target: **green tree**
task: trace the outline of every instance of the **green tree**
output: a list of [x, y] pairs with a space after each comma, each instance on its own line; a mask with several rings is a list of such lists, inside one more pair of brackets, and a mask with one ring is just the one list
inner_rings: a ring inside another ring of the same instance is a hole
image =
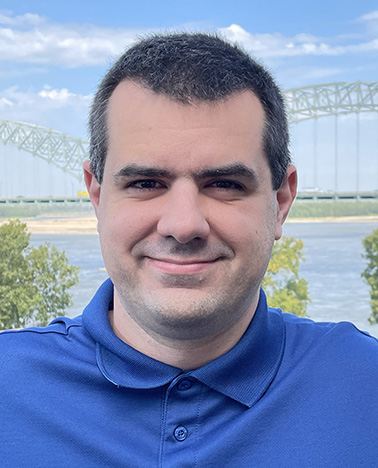
[[303, 242], [292, 237], [284, 237], [273, 245], [272, 256], [265, 276], [262, 283], [263, 288], [266, 293], [269, 306], [274, 307], [280, 307], [283, 311], [292, 313], [302, 317], [306, 315], [307, 306], [310, 301], [308, 289], [308, 282], [299, 276], [300, 263], [304, 260]]
[[371, 324], [378, 323], [378, 227], [369, 235], [364, 238], [362, 242], [365, 250], [363, 257], [367, 259], [368, 263], [366, 268], [361, 275], [365, 280], [370, 287], [370, 295], [371, 301], [370, 301], [372, 313], [368, 319]]
[[65, 253], [46, 243], [36, 248], [29, 246], [30, 236], [26, 229], [26, 225], [18, 220], [13, 220], [0, 226], [0, 329], [15, 328], [32, 325], [44, 326], [57, 315], [63, 313], [65, 309], [73, 304], [71, 296], [68, 292], [69, 288], [78, 283], [78, 278], [79, 267], [70, 265]]

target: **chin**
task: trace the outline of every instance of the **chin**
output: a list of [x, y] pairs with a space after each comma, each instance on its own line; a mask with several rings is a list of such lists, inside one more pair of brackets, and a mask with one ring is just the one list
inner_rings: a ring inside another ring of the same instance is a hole
[[230, 304], [225, 304], [225, 301], [215, 299], [214, 296], [202, 291], [192, 291], [176, 289], [161, 295], [154, 295], [154, 299], [151, 298], [143, 303], [144, 319], [147, 313], [149, 318], [147, 326], [158, 334], [177, 340], [198, 339], [213, 335], [219, 334], [234, 323], [239, 317], [234, 316], [236, 309]]

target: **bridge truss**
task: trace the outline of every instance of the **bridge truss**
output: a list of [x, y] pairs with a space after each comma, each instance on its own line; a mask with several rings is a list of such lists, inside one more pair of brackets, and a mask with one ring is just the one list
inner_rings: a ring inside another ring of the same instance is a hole
[[0, 141], [5, 144], [13, 145], [22, 150], [53, 164], [81, 181], [82, 162], [88, 157], [89, 141], [43, 127], [27, 123], [5, 120], [0, 120]]
[[[339, 83], [311, 86], [288, 90], [284, 93], [290, 120], [293, 124], [306, 120], [351, 113], [358, 114], [364, 112], [378, 112], [378, 82], [352, 82], [350, 83]], [[26, 123], [0, 119], [0, 142], [14, 146], [35, 156], [43, 159], [80, 180], [82, 176], [82, 163], [88, 156], [89, 142], [54, 130]]]
[[378, 112], [378, 82], [353, 82], [351, 83], [338, 83], [312, 86], [300, 88], [292, 89], [285, 92], [285, 96], [288, 108], [288, 112], [292, 123], [296, 123], [304, 120], [315, 119], [322, 117], [354, 113], [358, 114], [362, 112]]

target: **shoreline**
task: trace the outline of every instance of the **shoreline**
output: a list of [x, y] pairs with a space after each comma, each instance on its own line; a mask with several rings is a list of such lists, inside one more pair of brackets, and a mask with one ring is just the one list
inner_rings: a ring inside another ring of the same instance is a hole
[[[63, 217], [55, 216], [47, 216], [32, 218], [21, 218], [21, 221], [27, 224], [27, 229], [30, 234], [82, 234], [86, 235], [91, 234], [97, 234], [97, 218], [93, 215], [84, 216], [81, 214], [74, 216], [67, 216]], [[376, 223], [378, 228], [378, 215], [365, 216], [354, 216], [310, 218], [290, 218], [285, 221], [288, 223]], [[9, 220], [3, 217], [0, 221], [0, 226]]]
[[[26, 223], [27, 227], [27, 231], [31, 234], [82, 234], [86, 235], [91, 234], [97, 234], [97, 220], [94, 215], [84, 216], [67, 216], [63, 217], [53, 216], [43, 216], [43, 218], [19, 218], [21, 222]], [[0, 226], [8, 221], [8, 219], [0, 219]]]
[[289, 223], [377, 223], [378, 228], [378, 215], [365, 215], [357, 216], [353, 215], [355, 216], [325, 217], [299, 218], [289, 218], [284, 222]]

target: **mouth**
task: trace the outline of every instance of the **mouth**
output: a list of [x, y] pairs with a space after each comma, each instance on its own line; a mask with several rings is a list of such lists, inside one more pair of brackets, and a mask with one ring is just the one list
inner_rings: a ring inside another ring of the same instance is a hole
[[148, 264], [152, 267], [164, 273], [176, 275], [184, 275], [200, 273], [204, 272], [212, 267], [220, 258], [208, 260], [198, 259], [181, 259], [183, 260], [172, 259], [158, 258], [146, 257]]

